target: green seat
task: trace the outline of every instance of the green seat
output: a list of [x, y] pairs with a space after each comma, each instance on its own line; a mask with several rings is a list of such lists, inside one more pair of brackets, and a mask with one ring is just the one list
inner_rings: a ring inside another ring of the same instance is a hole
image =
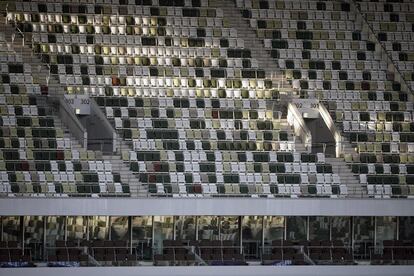
[[316, 195], [317, 191], [316, 186], [312, 185], [309, 185], [308, 188], [308, 193], [312, 195]]

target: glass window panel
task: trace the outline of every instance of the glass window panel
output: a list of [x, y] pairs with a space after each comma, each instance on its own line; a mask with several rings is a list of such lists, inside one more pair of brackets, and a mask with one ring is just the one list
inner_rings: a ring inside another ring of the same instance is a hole
[[353, 224], [354, 230], [353, 229], [354, 235], [354, 253], [355, 257], [360, 258], [364, 258], [369, 257], [370, 248], [373, 244], [374, 240], [374, 230], [375, 226], [373, 217], [354, 217], [353, 220], [354, 220]]
[[89, 217], [89, 221], [88, 225], [89, 229], [89, 239], [92, 240], [108, 240], [109, 227], [108, 223], [109, 221], [108, 216], [92, 216], [94, 217]]
[[414, 217], [399, 217], [399, 240], [414, 240]]
[[225, 216], [220, 218], [221, 219], [220, 240], [228, 240], [235, 241], [235, 242], [239, 240], [239, 234], [238, 219], [237, 215], [235, 218], [234, 216], [230, 217]]
[[132, 217], [132, 237], [134, 242], [137, 241], [144, 241], [151, 240], [152, 236], [152, 216], [135, 216], [137, 217]]
[[86, 240], [87, 238], [87, 217], [79, 216], [68, 216], [67, 219], [67, 240]]
[[65, 221], [65, 217], [63, 216], [50, 216], [45, 219], [47, 219], [46, 224], [46, 245], [54, 247], [56, 239], [57, 240], [64, 240], [65, 226], [64, 227]]
[[162, 245], [164, 240], [172, 240], [173, 238], [173, 229], [174, 225], [173, 220], [173, 216], [154, 216], [154, 247], [157, 251], [157, 253], [161, 253], [162, 251]]
[[309, 240], [330, 240], [330, 232], [329, 217], [323, 217], [319, 216], [317, 217], [309, 217]]
[[196, 218], [195, 216], [177, 216], [176, 219], [175, 223], [176, 235], [176, 240], [195, 240], [196, 222], [195, 224]]
[[377, 217], [376, 226], [376, 243], [380, 245], [382, 245], [382, 241], [387, 240], [392, 240], [396, 239], [396, 217]]
[[123, 216], [121, 217], [111, 217], [111, 240], [129, 240], [128, 229], [128, 218], [127, 216]]
[[289, 240], [307, 240], [307, 217], [305, 216], [290, 216], [292, 217], [287, 217], [287, 235], [286, 239]]
[[19, 241], [21, 240], [20, 221], [20, 217], [18, 216], [9, 216], [5, 217], [2, 217], [3, 229], [3, 234], [2, 232], [3, 240], [4, 241]]
[[33, 243], [38, 243], [42, 242], [43, 238], [43, 233], [44, 229], [43, 224], [43, 216], [26, 216], [24, 219], [24, 227], [25, 225], [24, 234], [25, 242], [26, 244]]
[[265, 242], [267, 241], [280, 240], [284, 238], [284, 233], [285, 217], [281, 216], [264, 216], [264, 238]]
[[331, 220], [331, 230], [332, 240], [341, 240], [345, 245], [349, 245], [351, 240], [350, 238], [352, 233], [351, 230], [350, 225], [351, 217], [332, 217]]
[[248, 240], [257, 240], [261, 241], [262, 231], [262, 216], [243, 216], [242, 219], [242, 237], [243, 241]]
[[242, 231], [243, 251], [246, 258], [251, 259], [258, 259], [260, 255], [261, 242], [262, 236], [262, 216], [242, 216]]
[[219, 217], [215, 216], [202, 216], [198, 218], [198, 239], [201, 240], [217, 240], [219, 239], [218, 232], [219, 234], [218, 223]]
[[152, 259], [152, 216], [137, 216], [132, 218], [132, 242], [133, 246], [136, 250], [137, 256], [142, 259], [148, 260]]
[[38, 260], [42, 258], [43, 240], [44, 227], [43, 222], [43, 216], [24, 216], [24, 237], [26, 246], [30, 249], [32, 256], [33, 260]]
[[374, 218], [372, 217], [354, 217], [354, 240], [356, 241], [373, 240], [374, 238]]

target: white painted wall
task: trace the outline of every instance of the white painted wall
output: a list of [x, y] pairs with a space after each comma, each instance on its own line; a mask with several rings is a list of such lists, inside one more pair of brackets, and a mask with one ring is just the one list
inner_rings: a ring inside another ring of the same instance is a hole
[[286, 199], [244, 198], [0, 198], [0, 216], [15, 215], [110, 215], [114, 216], [145, 215], [262, 215], [308, 216], [414, 216], [414, 200], [410, 199]]
[[46, 276], [50, 275], [69, 276], [80, 276], [84, 275], [91, 276], [111, 276], [115, 275], [130, 276], [135, 276], [139, 275], [148, 276], [162, 275], [175, 276], [204, 276], [208, 275], [243, 276], [283, 275], [294, 276], [350, 276], [370, 275], [381, 276], [410, 276], [414, 275], [414, 266], [289, 266], [282, 267], [272, 266], [206, 266], [202, 267], [110, 267], [98, 268], [94, 267], [80, 268], [12, 268], [10, 269], [0, 268], [0, 275], [15, 276]]

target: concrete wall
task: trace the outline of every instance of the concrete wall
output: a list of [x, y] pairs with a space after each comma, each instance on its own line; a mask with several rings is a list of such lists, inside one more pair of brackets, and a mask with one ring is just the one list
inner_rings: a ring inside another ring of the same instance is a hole
[[117, 147], [116, 142], [116, 133], [114, 129], [100, 109], [95, 100], [91, 98], [90, 101], [91, 114], [86, 116], [80, 116], [79, 119], [88, 132], [88, 149], [93, 150], [97, 150], [107, 152], [115, 152]]
[[61, 120], [65, 126], [69, 129], [73, 136], [77, 139], [81, 146], [85, 148], [86, 150], [88, 135], [86, 128], [82, 125], [80, 121], [73, 111], [72, 107], [67, 104], [63, 97], [59, 97], [61, 98], [55, 100], [58, 102], [59, 111], [59, 115]]
[[407, 199], [289, 199], [275, 198], [271, 199], [259, 198], [42, 198], [1, 198], [0, 203], [0, 215], [111, 215], [115, 216], [154, 215], [222, 215], [236, 216], [251, 215], [319, 216], [414, 216], [413, 199]]
[[0, 268], [0, 275], [15, 276], [24, 276], [28, 275], [35, 276], [55, 275], [64, 276], [79, 276], [83, 275], [94, 276], [111, 276], [115, 275], [130, 276], [144, 275], [149, 276], [161, 275], [178, 276], [194, 275], [201, 276], [210, 275], [241, 276], [283, 275], [296, 276], [333, 276], [331, 275], [340, 276], [363, 276], [373, 275], [378, 276], [410, 276], [414, 275], [414, 266], [210, 266], [188, 267], [164, 267], [142, 266], [140, 267], [99, 267], [71, 268], [12, 268], [10, 269]]
[[[331, 132], [321, 117], [314, 119], [304, 119], [307, 127], [310, 131], [312, 136], [312, 153], [321, 152], [325, 152], [326, 155], [335, 156], [335, 140]], [[325, 149], [323, 144], [327, 144]]]

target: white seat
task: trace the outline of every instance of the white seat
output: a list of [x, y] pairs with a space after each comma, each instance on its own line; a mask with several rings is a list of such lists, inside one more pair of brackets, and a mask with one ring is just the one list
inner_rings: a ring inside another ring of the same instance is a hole
[[325, 183], [325, 179], [323, 174], [316, 173], [318, 174], [316, 174], [317, 180], [317, 184], [323, 184]]
[[374, 185], [367, 185], [367, 189], [368, 193], [369, 196], [373, 196], [375, 193], [374, 189]]
[[344, 196], [348, 195], [348, 190], [346, 185], [342, 184], [341, 186], [340, 184], [340, 194], [342, 195], [346, 195]]
[[333, 184], [339, 184], [341, 183], [340, 178], [338, 174], [333, 174], [332, 176], [332, 180]]
[[367, 184], [367, 175], [365, 174], [360, 174], [360, 183], [363, 184]]
[[302, 174], [300, 175], [301, 177], [301, 183], [304, 184], [309, 184], [309, 182], [308, 175], [306, 174]]

